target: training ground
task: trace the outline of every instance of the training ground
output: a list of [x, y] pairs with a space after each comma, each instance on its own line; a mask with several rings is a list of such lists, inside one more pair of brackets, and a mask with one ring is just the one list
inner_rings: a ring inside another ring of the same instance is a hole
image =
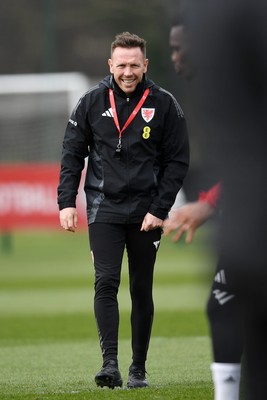
[[62, 231], [13, 232], [9, 246], [2, 244], [0, 255], [0, 372], [0, 400], [56, 400], [106, 399], [157, 400], [186, 399], [213, 400], [213, 391], [210, 371], [211, 351], [208, 327], [205, 312], [205, 306], [216, 258], [206, 243], [209, 242], [210, 226], [201, 228], [192, 244], [187, 246], [182, 242], [178, 244], [173, 243], [170, 238], [163, 237], [160, 247], [155, 270], [154, 287], [155, 317], [147, 364], [149, 388], [132, 390], [125, 389], [128, 368], [131, 361], [130, 336], [130, 304], [128, 286], [127, 266], [124, 260], [121, 286], [119, 295], [120, 315], [119, 365], [124, 381], [124, 388], [112, 390], [97, 388], [94, 382], [94, 376], [101, 366], [100, 350], [93, 312], [93, 267], [88, 246], [87, 232], [82, 231], [74, 234]]

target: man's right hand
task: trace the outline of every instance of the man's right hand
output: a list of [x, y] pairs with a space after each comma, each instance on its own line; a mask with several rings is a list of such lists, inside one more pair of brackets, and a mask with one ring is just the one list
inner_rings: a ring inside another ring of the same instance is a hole
[[176, 231], [175, 235], [173, 237], [173, 241], [179, 241], [183, 234], [186, 233], [186, 243], [188, 244], [192, 242], [195, 232], [197, 228], [208, 220], [214, 213], [214, 209], [209, 203], [205, 202], [196, 201], [196, 202], [189, 203], [177, 209], [173, 210], [170, 214], [169, 218], [164, 221], [163, 227], [164, 231], [164, 235], [168, 236], [171, 232]]
[[60, 211], [60, 216], [59, 214], [60, 219], [60, 223], [63, 229], [64, 229], [71, 232], [75, 232], [77, 228], [78, 220], [78, 216], [76, 208], [72, 207], [68, 207], [61, 210]]

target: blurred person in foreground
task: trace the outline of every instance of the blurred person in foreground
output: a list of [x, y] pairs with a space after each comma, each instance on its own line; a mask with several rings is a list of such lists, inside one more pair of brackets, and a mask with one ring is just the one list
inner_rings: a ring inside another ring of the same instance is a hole
[[[231, 281], [231, 272], [232, 266], [225, 264], [222, 257], [219, 257], [209, 298], [207, 305], [207, 313], [210, 327], [213, 353], [213, 362], [211, 366], [215, 400], [238, 400], [239, 396], [241, 361], [243, 349], [243, 341], [241, 313], [240, 304], [235, 292], [229, 285]], [[180, 240], [184, 233], [186, 234], [185, 243], [191, 243], [193, 239], [195, 232], [198, 228], [216, 214], [216, 209], [220, 208], [219, 204], [221, 195], [221, 183], [217, 183], [206, 192], [200, 192], [198, 201], [193, 201], [177, 209], [173, 209], [164, 223], [164, 234], [168, 236], [171, 232], [176, 231], [173, 237], [174, 242]], [[187, 69], [188, 45], [186, 42], [186, 35], [184, 23], [180, 21], [173, 24], [170, 33], [170, 38], [171, 58], [177, 73], [189, 76]], [[193, 78], [191, 73], [189, 78]], [[210, 157], [207, 153], [205, 157]]]
[[188, 168], [189, 152], [186, 123], [182, 109], [174, 97], [170, 93], [158, 86], [146, 76], [148, 65], [145, 40], [134, 34], [125, 32], [116, 36], [111, 46], [111, 56], [108, 60], [110, 75], [88, 91], [79, 101], [72, 114], [67, 127], [63, 144], [58, 200], [60, 211], [60, 223], [64, 230], [75, 232], [78, 220], [75, 202], [85, 157], [89, 156], [85, 185], [90, 245], [95, 271], [95, 287], [94, 308], [103, 361], [102, 367], [95, 377], [96, 384], [101, 387], [113, 388], [122, 386], [122, 380], [118, 365], [118, 341], [119, 313], [117, 295], [120, 283], [120, 278], [123, 255], [126, 247], [128, 259], [131, 301], [132, 357], [127, 384], [127, 388], [139, 388], [148, 386], [146, 375], [146, 361], [150, 338], [154, 311], [152, 293], [153, 273], [156, 256], [160, 243], [163, 222], [182, 184]]
[[[196, 65], [197, 74], [194, 78], [194, 85], [198, 88], [197, 99], [199, 109], [201, 109], [208, 133], [213, 136], [213, 150], [218, 161], [214, 167], [218, 172], [222, 186], [221, 205], [223, 213], [220, 223], [220, 233], [218, 255], [230, 272], [230, 280], [228, 286], [231, 292], [235, 293], [240, 305], [241, 327], [244, 343], [245, 398], [249, 400], [265, 400], [267, 395], [266, 381], [267, 371], [267, 290], [267, 253], [266, 249], [267, 237], [267, 159], [266, 155], [267, 141], [267, 14], [266, 0], [235, 0], [220, 2], [205, 0], [201, 2], [189, 0], [185, 2], [187, 15], [187, 33], [190, 37], [190, 51]], [[224, 338], [225, 327], [221, 324], [222, 342]]]

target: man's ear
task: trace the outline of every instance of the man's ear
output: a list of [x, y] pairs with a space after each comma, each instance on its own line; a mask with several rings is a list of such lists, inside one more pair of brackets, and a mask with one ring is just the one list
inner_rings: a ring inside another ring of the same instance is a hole
[[113, 72], [113, 64], [111, 59], [108, 59], [108, 63], [110, 70], [111, 75]]
[[144, 73], [145, 72], [146, 74], [148, 66], [149, 62], [149, 59], [145, 59], [145, 64], [144, 62], [145, 69]]

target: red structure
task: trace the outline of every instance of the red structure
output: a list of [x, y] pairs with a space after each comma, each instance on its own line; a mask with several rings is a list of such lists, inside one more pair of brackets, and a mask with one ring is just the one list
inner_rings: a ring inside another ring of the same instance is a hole
[[[59, 176], [60, 164], [54, 164], [24, 163], [22, 164], [0, 164], [0, 229], [3, 231], [11, 231], [19, 229], [44, 228], [60, 228], [59, 221], [59, 213], [57, 205], [57, 188]], [[83, 178], [82, 180], [77, 201], [77, 206], [79, 218], [78, 225], [79, 228], [86, 228], [87, 226], [85, 207], [85, 195], [83, 189]]]

